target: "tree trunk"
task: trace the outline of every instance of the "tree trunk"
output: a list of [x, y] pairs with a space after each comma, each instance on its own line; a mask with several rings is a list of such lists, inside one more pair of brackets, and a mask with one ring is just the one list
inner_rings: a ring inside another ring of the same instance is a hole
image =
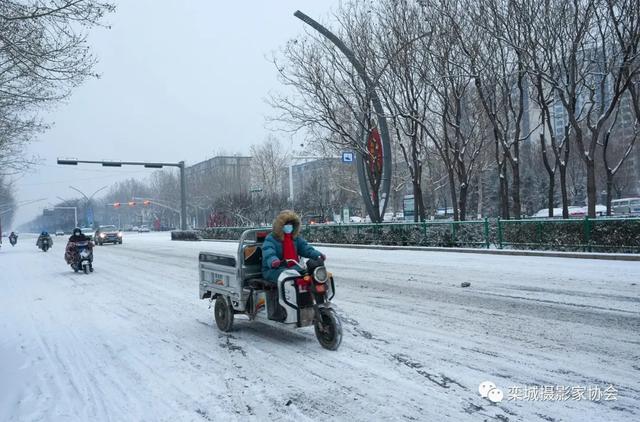
[[513, 212], [515, 219], [520, 219], [522, 215], [522, 209], [520, 193], [520, 179], [519, 164], [517, 160], [516, 162], [512, 164], [513, 179], [512, 188], [513, 208]]
[[553, 217], [554, 202], [555, 184], [555, 173], [557, 166], [557, 159], [555, 163], [554, 168], [551, 168], [549, 161], [544, 134], [540, 134], [541, 149], [543, 160], [543, 162], [549, 178], [548, 197], [548, 216]]
[[[457, 198], [455, 180], [453, 168], [449, 168], [448, 171], [449, 184], [452, 203], [454, 221], [459, 221], [458, 203]], [[445, 209], [445, 215], [446, 213], [446, 207]]]
[[413, 177], [414, 209], [414, 221], [420, 222], [425, 220], [425, 209], [423, 200], [421, 183], [422, 177], [422, 164], [419, 159], [418, 152], [416, 147], [418, 140], [414, 138], [412, 145], [413, 166], [414, 170], [412, 175]]
[[460, 188], [459, 201], [459, 217], [460, 221], [465, 221], [466, 219], [466, 211], [468, 191], [468, 186], [466, 183], [462, 183]]
[[596, 181], [595, 162], [591, 159], [585, 160], [587, 169], [587, 202], [588, 212], [587, 214], [589, 218], [596, 218], [596, 204], [597, 200]]
[[483, 200], [483, 192], [482, 179], [481, 172], [478, 172], [477, 181], [478, 196], [477, 211], [477, 215], [478, 219], [482, 218]]
[[508, 186], [505, 163], [498, 163], [499, 181], [499, 190], [500, 210], [500, 214], [503, 219], [509, 219], [509, 201]]
[[611, 204], [612, 200], [613, 188], [613, 173], [607, 169], [606, 195], [606, 215], [611, 217], [612, 213]]
[[424, 205], [422, 199], [422, 190], [419, 182], [413, 184], [414, 208], [414, 222], [420, 222], [425, 220], [424, 212]]
[[564, 160], [561, 160], [559, 164], [560, 180], [562, 200], [562, 211], [563, 219], [569, 219], [569, 214], [568, 210], [569, 204], [566, 173], [567, 169], [567, 165], [569, 158], [569, 148], [568, 127], [565, 131], [565, 137]]
[[554, 177], [550, 177], [549, 181], [548, 196], [548, 214], [549, 218], [554, 216], [553, 210], [554, 212], [554, 197], [555, 183], [555, 179]]

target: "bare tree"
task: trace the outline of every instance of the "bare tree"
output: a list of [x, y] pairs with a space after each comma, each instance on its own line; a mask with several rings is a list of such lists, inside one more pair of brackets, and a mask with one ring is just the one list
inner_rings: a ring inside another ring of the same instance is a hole
[[[341, 149], [349, 148], [359, 154], [364, 159], [374, 212], [379, 209], [380, 199], [378, 194], [381, 184], [380, 163], [376, 155], [369, 151], [365, 138], [372, 132], [376, 115], [372, 109], [371, 87], [367, 87], [350, 62], [335, 45], [311, 33], [303, 37], [289, 41], [282, 52], [283, 60], [274, 60], [283, 84], [293, 94], [273, 94], [269, 101], [277, 114], [271, 121], [285, 124], [285, 129], [293, 132], [304, 131], [310, 141], [330, 143]], [[335, 18], [339, 25], [335, 34], [347, 44], [372, 80], [381, 73], [377, 67], [374, 21], [368, 3], [355, 1], [344, 5], [336, 12]], [[372, 215], [372, 221], [380, 220], [380, 215]]]
[[425, 79], [425, 70], [429, 65], [423, 46], [431, 45], [431, 33], [426, 25], [419, 6], [411, 0], [388, 0], [380, 5], [379, 15], [380, 23], [377, 27], [377, 41], [380, 46], [380, 53], [386, 61], [381, 67], [377, 86], [380, 90], [392, 124], [398, 149], [407, 167], [412, 187], [414, 202], [414, 221], [425, 221], [425, 209], [423, 197], [423, 164], [427, 151], [427, 138], [425, 127], [420, 123], [427, 118], [428, 110], [427, 106], [432, 89]]
[[[613, 132], [619, 117], [621, 104], [617, 109], [606, 133], [604, 134], [602, 142], [602, 156], [606, 178], [606, 209], [607, 216], [612, 216], [612, 210], [611, 203], [613, 198], [614, 182], [614, 178], [626, 160], [630, 155], [633, 149], [639, 135], [640, 129], [637, 118], [634, 127], [633, 133], [629, 136], [624, 136], [624, 134], [619, 132], [617, 133]], [[610, 149], [612, 135], [612, 131], [618, 139], [619, 147], [622, 147], [622, 151], [618, 151], [617, 157], [612, 161]], [[626, 145], [621, 143], [626, 141]]]
[[552, 79], [559, 74], [560, 66], [555, 60], [559, 41], [556, 31], [559, 26], [563, 25], [565, 16], [556, 12], [556, 4], [552, 2], [541, 3], [532, 0], [520, 2], [518, 13], [513, 18], [521, 21], [531, 29], [524, 34], [525, 40], [523, 52], [528, 58], [530, 82], [533, 88], [531, 97], [533, 102], [538, 108], [540, 112], [540, 124], [542, 129], [539, 136], [543, 164], [548, 176], [547, 204], [549, 218], [553, 216], [554, 205], [556, 176], [559, 175], [563, 218], [569, 218], [569, 199], [567, 187], [567, 166], [570, 155], [570, 144], [571, 126], [568, 120], [563, 118], [564, 114], [557, 116], [554, 107], [559, 101], [554, 85], [548, 82], [550, 74]]
[[14, 189], [11, 183], [7, 182], [6, 178], [0, 173], [0, 236], [4, 227], [5, 231], [12, 223], [15, 213], [16, 202], [14, 195]]
[[260, 190], [253, 193], [252, 197], [256, 199], [259, 205], [255, 211], [256, 216], [254, 218], [265, 223], [270, 222], [280, 210], [284, 208], [287, 202], [284, 185], [288, 186], [288, 167], [291, 162], [291, 152], [287, 150], [277, 138], [270, 136], [266, 140], [259, 144], [255, 144], [250, 147], [251, 162], [252, 186]]
[[470, 184], [473, 179], [477, 158], [484, 144], [481, 125], [482, 117], [478, 111], [478, 97], [473, 86], [473, 80], [465, 69], [466, 60], [456, 34], [452, 29], [445, 15], [437, 16], [433, 15], [429, 18], [435, 23], [435, 37], [428, 51], [430, 58], [429, 74], [426, 78], [434, 93], [426, 104], [431, 116], [423, 123], [430, 140], [447, 170], [454, 220], [466, 220], [468, 195]]
[[637, 1], [595, 0], [575, 0], [568, 2], [554, 2], [554, 13], [562, 17], [565, 24], [554, 29], [558, 41], [557, 48], [551, 51], [556, 68], [550, 69], [546, 80], [553, 85], [569, 121], [579, 154], [586, 168], [586, 186], [588, 213], [589, 217], [595, 217], [597, 196], [595, 159], [597, 147], [623, 95], [637, 71], [637, 48], [640, 37], [639, 10], [640, 6]]
[[17, 1], [5, 0], [0, 3], [0, 172], [16, 172], [34, 163], [33, 159], [25, 157], [23, 153], [25, 145], [47, 127], [36, 118], [37, 110], [64, 98], [86, 78], [95, 75], [92, 71], [95, 60], [87, 46], [87, 29], [100, 24], [104, 14], [114, 10], [114, 5], [94, 0], [39, 0]]

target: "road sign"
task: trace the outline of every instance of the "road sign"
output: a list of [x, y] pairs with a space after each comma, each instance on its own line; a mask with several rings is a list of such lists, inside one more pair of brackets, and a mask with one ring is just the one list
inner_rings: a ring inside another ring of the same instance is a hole
[[93, 227], [94, 221], [94, 214], [93, 209], [90, 205], [86, 210], [86, 215], [87, 223], [88, 227]]
[[353, 163], [354, 161], [354, 153], [352, 152], [343, 152], [342, 155], [342, 162], [347, 163]]

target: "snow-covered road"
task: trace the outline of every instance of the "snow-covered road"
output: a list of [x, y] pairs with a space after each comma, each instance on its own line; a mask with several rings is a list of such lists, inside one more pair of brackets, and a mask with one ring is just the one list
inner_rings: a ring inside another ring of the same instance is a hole
[[[336, 276], [337, 293], [335, 301], [344, 324], [344, 340], [337, 353], [321, 349], [311, 329], [291, 332], [238, 320], [231, 335], [219, 333], [207, 303], [197, 298], [197, 251], [235, 252], [235, 244], [223, 242], [170, 242], [168, 234], [127, 234], [123, 245], [96, 247], [94, 274], [74, 274], [63, 260], [63, 240], [58, 237], [50, 253], [37, 251], [34, 240], [23, 236], [14, 249], [6, 242], [0, 251], [0, 421], [170, 421], [323, 420], [374, 421], [382, 420], [453, 421], [623, 421], [640, 420], [640, 263], [574, 259], [482, 255], [434, 252], [365, 250], [326, 248], [328, 267]], [[616, 388], [616, 400], [547, 396], [555, 400], [508, 400], [509, 395], [538, 391], [536, 386], [557, 386], [560, 392]], [[504, 391], [505, 399], [497, 405], [479, 396], [478, 384], [489, 379]], [[462, 281], [471, 281], [471, 287], [460, 288]]]

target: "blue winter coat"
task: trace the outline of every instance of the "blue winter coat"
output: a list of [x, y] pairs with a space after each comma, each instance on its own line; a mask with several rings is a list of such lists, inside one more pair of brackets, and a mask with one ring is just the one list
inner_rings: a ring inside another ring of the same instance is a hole
[[[274, 283], [277, 282], [279, 276], [287, 267], [284, 261], [280, 267], [275, 269], [271, 267], [272, 263], [275, 259], [283, 260], [283, 242], [271, 233], [266, 237], [262, 246], [262, 268], [263, 278]], [[320, 252], [308, 244], [308, 242], [301, 237], [294, 237], [294, 244], [298, 255], [302, 257], [317, 259], [321, 256]], [[296, 267], [291, 267], [295, 269]]]

